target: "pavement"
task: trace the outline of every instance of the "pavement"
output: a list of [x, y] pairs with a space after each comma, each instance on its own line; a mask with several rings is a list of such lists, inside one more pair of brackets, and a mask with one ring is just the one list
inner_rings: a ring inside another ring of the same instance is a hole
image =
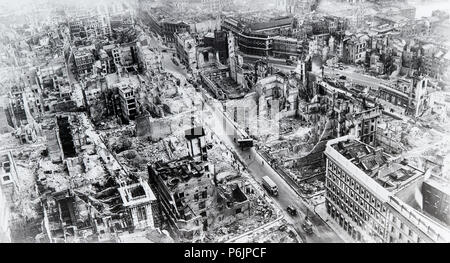
[[[342, 240], [335, 234], [331, 228], [327, 225], [306, 206], [298, 195], [287, 182], [278, 175], [263, 158], [259, 155], [255, 149], [245, 150], [241, 150], [237, 144], [233, 140], [236, 134], [238, 133], [231, 122], [225, 117], [218, 106], [206, 103], [207, 107], [213, 114], [214, 118], [209, 118], [208, 120], [204, 120], [213, 131], [218, 135], [222, 142], [231, 148], [245, 165], [251, 174], [258, 182], [262, 181], [262, 177], [268, 175], [278, 186], [280, 194], [276, 197], [272, 197], [275, 203], [282, 208], [288, 223], [292, 224], [299, 235], [303, 238], [305, 242], [342, 242]], [[314, 224], [314, 234], [308, 235], [301, 227], [307, 214]], [[297, 208], [299, 215], [295, 217], [291, 217], [285, 210], [288, 205], [292, 205]], [[169, 59], [163, 61], [170, 64], [164, 67], [169, 71], [178, 69]], [[174, 75], [186, 77], [184, 73], [179, 71]], [[186, 82], [182, 79], [181, 84]], [[230, 130], [234, 132], [229, 132]]]
[[[247, 150], [241, 150], [239, 146], [233, 140], [239, 132], [231, 121], [224, 116], [220, 102], [212, 99], [205, 103], [206, 108], [212, 113], [214, 117], [203, 120], [221, 140], [226, 145], [233, 150], [257, 182], [261, 182], [263, 176], [268, 176], [277, 184], [279, 193], [278, 197], [271, 197], [274, 202], [282, 209], [285, 218], [289, 223], [293, 225], [296, 231], [302, 238], [304, 242], [313, 243], [327, 243], [344, 242], [323, 219], [313, 212], [313, 207], [307, 204], [279, 174], [271, 168], [271, 167], [258, 153], [254, 148]], [[164, 69], [179, 78], [183, 87], [186, 82], [187, 74], [181, 67], [175, 65], [171, 60], [171, 53], [165, 54], [162, 60]], [[308, 235], [301, 227], [306, 216], [310, 216], [310, 220], [314, 225], [314, 234]], [[297, 208], [298, 216], [292, 217], [287, 213], [286, 208], [289, 204]]]
[[330, 217], [326, 211], [326, 207], [324, 202], [315, 206], [314, 212], [331, 227], [333, 228], [333, 229], [345, 243], [355, 243], [355, 241], [331, 216]]
[[[296, 68], [296, 64], [292, 65], [287, 65], [285, 59], [281, 59], [270, 57], [268, 59], [269, 64], [275, 68], [277, 68], [283, 71], [289, 72], [294, 70]], [[243, 55], [244, 64], [245, 63], [253, 64], [257, 61], [261, 59], [265, 59], [265, 57], [256, 56], [248, 55]]]
[[336, 68], [324, 67], [324, 74], [333, 76], [340, 75], [345, 76], [347, 80], [351, 81], [352, 83], [371, 87], [377, 88], [380, 86], [389, 86], [389, 82], [385, 80], [368, 75], [357, 72], [355, 72], [355, 69], [347, 66], [348, 67], [342, 70]]

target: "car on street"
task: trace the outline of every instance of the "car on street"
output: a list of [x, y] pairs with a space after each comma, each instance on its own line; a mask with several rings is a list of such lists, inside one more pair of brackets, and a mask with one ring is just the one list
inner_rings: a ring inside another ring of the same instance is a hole
[[313, 229], [312, 228], [313, 224], [311, 222], [308, 217], [306, 217], [304, 223], [302, 224], [302, 228], [307, 234], [311, 235], [313, 233]]
[[284, 225], [280, 225], [278, 228], [279, 231], [285, 231], [287, 228], [287, 226], [283, 224]]
[[291, 205], [290, 204], [287, 208], [287, 212], [292, 216], [296, 216], [298, 214], [296, 208]]

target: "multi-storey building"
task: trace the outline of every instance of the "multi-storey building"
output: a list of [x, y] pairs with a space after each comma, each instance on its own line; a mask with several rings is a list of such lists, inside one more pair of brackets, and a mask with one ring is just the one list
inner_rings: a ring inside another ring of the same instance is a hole
[[151, 190], [147, 182], [142, 181], [137, 183], [124, 186], [117, 189], [121, 197], [123, 206], [129, 215], [131, 219], [132, 225], [134, 229], [143, 229], [159, 227], [160, 220], [159, 217], [157, 200], [155, 196]]
[[440, 176], [432, 176], [427, 180], [425, 181], [422, 188], [423, 200], [423, 208], [425, 212], [436, 218], [437, 218], [446, 224], [450, 226], [450, 181], [448, 178]]
[[356, 92], [352, 93], [339, 88], [336, 84], [336, 87], [325, 81], [319, 81], [315, 82], [317, 94], [325, 94], [323, 101], [327, 104], [326, 106], [327, 110], [331, 110], [331, 116], [333, 132], [336, 137], [340, 137], [346, 135], [351, 134], [363, 142], [372, 145], [376, 145], [376, 139], [377, 125], [381, 116], [382, 111], [379, 105], [369, 101], [369, 98], [362, 95]]
[[203, 10], [206, 10], [210, 12], [216, 12], [223, 9], [224, 8], [228, 7], [232, 4], [232, 0], [201, 0]]
[[150, 12], [145, 12], [145, 21], [148, 21], [149, 25], [152, 30], [163, 38], [163, 40], [169, 43], [175, 43], [175, 38], [174, 34], [180, 32], [191, 32], [191, 26], [187, 23], [183, 21], [172, 19], [166, 18], [162, 15], [153, 14]]
[[284, 31], [289, 31], [292, 27], [294, 23], [293, 17], [283, 17], [273, 18], [266, 21], [250, 23], [246, 21], [238, 20], [231, 17], [226, 17], [222, 22], [221, 27], [222, 29], [231, 31], [236, 37], [239, 50], [245, 54], [251, 55], [266, 56], [272, 55], [273, 46], [273, 37]]
[[410, 78], [400, 78], [394, 81], [389, 85], [381, 85], [378, 91], [377, 97], [380, 98], [385, 111], [402, 115], [411, 115], [416, 117], [420, 115], [425, 109], [427, 99], [428, 87], [428, 78], [424, 77], [414, 77]]
[[72, 19], [68, 22], [69, 30], [72, 40], [75, 38], [80, 38], [82, 39], [92, 37], [110, 37], [112, 32], [111, 29], [111, 23], [109, 15], [105, 14], [86, 14], [88, 15], [79, 16]]
[[149, 166], [149, 181], [161, 205], [161, 209], [166, 216], [168, 222], [174, 231], [179, 234], [181, 240], [193, 242], [203, 240], [204, 236], [203, 230], [208, 227], [208, 210], [212, 205], [214, 198], [213, 194], [214, 192], [213, 175], [211, 174], [209, 166], [202, 156], [206, 156], [206, 150], [202, 142], [204, 142], [204, 133], [203, 128], [194, 128], [185, 132], [190, 151], [190, 155], [186, 157], [164, 163], [157, 163]]
[[293, 116], [297, 113], [298, 105], [298, 89], [290, 84], [288, 76], [281, 73], [278, 73], [259, 80], [256, 84], [256, 92], [259, 98], [257, 102], [258, 115], [269, 119], [273, 119], [288, 116]]
[[10, 126], [15, 128], [19, 128], [20, 126], [28, 123], [26, 111], [26, 106], [24, 102], [24, 90], [22, 87], [14, 86], [13, 88], [12, 86], [9, 96], [9, 101], [7, 109], [8, 111], [7, 119]]
[[334, 102], [333, 112], [337, 115], [336, 117], [337, 125], [336, 129], [338, 137], [349, 134], [354, 134], [358, 139], [367, 144], [375, 145], [376, 139], [377, 124], [381, 116], [381, 108], [377, 106], [373, 107], [369, 107], [362, 105], [359, 101], [348, 99], [335, 99]]
[[103, 66], [103, 64], [107, 67], [109, 66], [108, 74], [109, 73], [115, 72], [120, 65], [121, 61], [120, 50], [117, 44], [110, 44], [102, 47], [102, 51], [100, 51], [100, 60], [102, 64]]
[[137, 110], [136, 99], [134, 91], [132, 87], [126, 84], [122, 83], [123, 84], [118, 86], [118, 92], [120, 100], [120, 106], [122, 111], [123, 117], [127, 119], [128, 120], [134, 120], [137, 114]]
[[11, 232], [9, 224], [9, 215], [10, 217], [9, 205], [3, 192], [3, 190], [0, 186], [0, 243], [6, 243], [11, 242]]
[[13, 157], [11, 152], [4, 152], [0, 154], [0, 181], [2, 190], [2, 194], [4, 194], [4, 198], [11, 204], [13, 203], [14, 197], [18, 189], [18, 175], [16, 165]]
[[388, 234], [385, 242], [394, 243], [432, 243], [436, 242], [441, 243], [449, 243], [449, 233], [448, 226], [435, 222], [436, 218], [427, 216], [428, 215], [418, 211], [410, 206], [404, 204], [404, 202], [395, 196], [391, 196], [389, 203], [386, 204], [389, 212], [387, 230]]
[[226, 31], [215, 30], [214, 33], [214, 37], [213, 44], [214, 50], [215, 50], [219, 60], [222, 64], [226, 64], [227, 60], [229, 56], [228, 47], [228, 35]]
[[325, 152], [326, 158], [326, 210], [333, 220], [356, 241], [361, 242], [448, 242], [450, 238], [450, 231], [432, 219], [412, 207], [412, 198], [424, 177], [424, 173], [402, 161], [387, 154], [381, 149], [376, 149], [355, 139], [350, 135], [331, 140], [327, 144]]
[[176, 46], [177, 55], [181, 62], [182, 63], [189, 69], [193, 71], [197, 70], [197, 61], [196, 42], [194, 38], [188, 32], [185, 32], [181, 33], [175, 34], [176, 42], [175, 40]]
[[293, 57], [297, 57], [301, 55], [303, 50], [302, 43], [302, 42], [295, 38], [284, 37], [280, 36], [275, 36], [274, 38], [273, 36], [272, 49], [272, 53], [274, 57], [287, 58]]
[[196, 127], [185, 131], [185, 137], [187, 141], [187, 145], [189, 156], [193, 158], [195, 161], [200, 162], [206, 162], [207, 160], [207, 150], [206, 145], [205, 132], [203, 128], [201, 127]]
[[310, 0], [277, 0], [276, 6], [278, 10], [286, 12], [290, 14], [304, 14], [310, 12], [314, 1]]
[[75, 50], [73, 53], [76, 70], [78, 77], [81, 77], [86, 75], [92, 73], [93, 69], [94, 61], [94, 57], [91, 51], [87, 49], [78, 49], [80, 50]]
[[364, 62], [366, 58], [366, 54], [367, 46], [369, 38], [367, 35], [353, 35], [343, 40], [343, 51], [344, 49], [343, 55], [344, 60], [349, 63], [353, 63]]

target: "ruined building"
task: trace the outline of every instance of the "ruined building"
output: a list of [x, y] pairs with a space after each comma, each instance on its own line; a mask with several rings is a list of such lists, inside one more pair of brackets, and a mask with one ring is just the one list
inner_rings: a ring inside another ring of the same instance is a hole
[[298, 87], [291, 84], [289, 77], [280, 72], [270, 76], [259, 80], [256, 85], [258, 112], [258, 116], [263, 116], [269, 119], [273, 119], [276, 115], [281, 118], [296, 115], [298, 106]]
[[422, 188], [423, 200], [423, 208], [425, 212], [438, 219], [444, 223], [450, 225], [450, 186], [450, 180], [443, 176], [438, 176], [434, 175], [424, 181]]
[[[41, 197], [41, 204], [43, 208], [43, 234], [39, 236], [39, 241], [52, 242], [117, 242], [124, 236], [160, 227], [160, 213], [155, 196], [147, 183], [128, 173], [107, 149], [100, 137], [96, 133], [92, 132], [93, 128], [85, 114], [73, 114], [69, 116], [59, 116], [58, 121], [61, 150], [64, 154], [64, 160], [62, 164], [56, 164], [51, 162], [49, 157], [42, 160], [37, 171], [37, 188]], [[63, 131], [66, 137], [62, 136]]]
[[127, 119], [128, 120], [134, 120], [137, 114], [137, 109], [136, 100], [133, 87], [125, 85], [122, 85], [118, 87], [118, 92], [120, 100], [120, 109], [121, 107], [123, 117]]
[[0, 154], [0, 181], [3, 195], [7, 202], [11, 204], [13, 203], [14, 197], [18, 190], [18, 175], [16, 165], [13, 157], [11, 152], [4, 152]]
[[63, 158], [71, 157], [75, 157], [76, 156], [76, 152], [74, 143], [72, 133], [71, 125], [69, 121], [69, 116], [58, 116], [57, 118], [58, 132], [58, 137], [61, 150], [62, 148], [63, 154]]
[[9, 207], [7, 201], [2, 188], [0, 186], [0, 242], [2, 243], [11, 242], [11, 232], [9, 224], [9, 214], [10, 216]]
[[335, 84], [333, 85], [327, 82], [318, 80], [315, 84], [317, 91], [315, 92], [319, 98], [321, 96], [321, 105], [325, 110], [332, 121], [333, 133], [334, 137], [340, 137], [345, 135], [352, 134], [362, 141], [371, 145], [376, 145], [376, 139], [377, 125], [382, 113], [381, 107], [377, 104], [373, 103], [370, 98], [357, 92], [353, 93], [345, 91]]
[[155, 192], [160, 203], [161, 207], [171, 228], [180, 236], [181, 240], [193, 242], [203, 240], [204, 236], [204, 231], [208, 225], [208, 209], [212, 207], [214, 186], [210, 167], [207, 162], [207, 155], [205, 141], [205, 133], [202, 127], [197, 127], [186, 131], [185, 136], [188, 144], [189, 156], [176, 160], [170, 161], [166, 163], [156, 163], [148, 167], [149, 171], [149, 181]]

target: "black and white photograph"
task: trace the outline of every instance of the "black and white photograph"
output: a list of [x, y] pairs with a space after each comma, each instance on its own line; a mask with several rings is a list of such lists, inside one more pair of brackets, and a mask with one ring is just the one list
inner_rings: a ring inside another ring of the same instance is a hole
[[57, 243], [147, 243], [139, 248], [158, 255], [158, 245], [166, 245], [166, 253], [178, 256], [185, 262], [263, 262], [268, 257], [275, 262], [282, 253], [271, 246], [306, 252], [308, 243], [364, 244], [371, 243], [450, 243], [450, 1], [444, 0], [0, 0], [0, 245], [24, 243], [52, 248]]

